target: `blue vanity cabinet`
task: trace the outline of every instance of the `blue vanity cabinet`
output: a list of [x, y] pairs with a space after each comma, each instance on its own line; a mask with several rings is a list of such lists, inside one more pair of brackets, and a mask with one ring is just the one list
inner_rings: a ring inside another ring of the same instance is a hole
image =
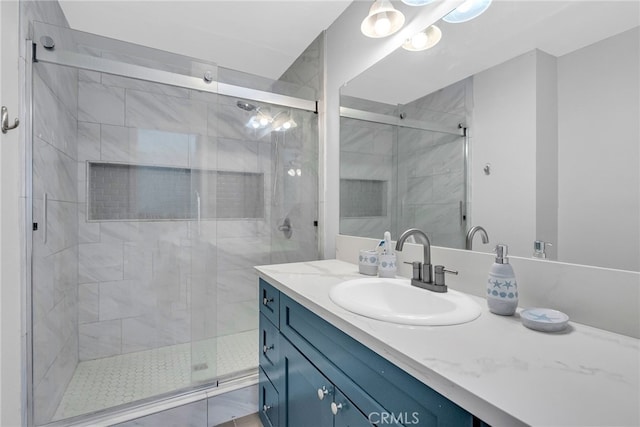
[[364, 414], [327, 378], [304, 356], [284, 338], [281, 345], [284, 370], [284, 381], [283, 385], [287, 395], [287, 400], [282, 404], [286, 426], [343, 427], [371, 427], [372, 425]]
[[[260, 416], [265, 427], [334, 427], [403, 426], [471, 427], [480, 423], [472, 415], [296, 302], [261, 279], [260, 292], [280, 302], [278, 308], [261, 305], [260, 328], [262, 336], [260, 360]], [[279, 318], [276, 325], [263, 311], [268, 309], [272, 313], [277, 313]], [[277, 396], [277, 403], [268, 400], [272, 396]]]

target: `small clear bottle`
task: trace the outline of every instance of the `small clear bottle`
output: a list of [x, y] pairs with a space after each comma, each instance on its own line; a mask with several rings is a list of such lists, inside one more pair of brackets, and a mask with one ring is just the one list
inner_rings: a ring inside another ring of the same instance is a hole
[[490, 311], [495, 314], [508, 316], [514, 314], [518, 305], [518, 289], [514, 271], [507, 258], [508, 246], [503, 244], [498, 244], [495, 249], [496, 255], [495, 263], [492, 265], [487, 282], [487, 300]]

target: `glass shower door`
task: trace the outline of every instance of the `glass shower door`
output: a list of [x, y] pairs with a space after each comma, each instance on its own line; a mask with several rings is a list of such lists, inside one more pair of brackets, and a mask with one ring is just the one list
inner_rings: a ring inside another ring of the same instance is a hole
[[[35, 41], [51, 35], [56, 43], [56, 51], [35, 49], [43, 58], [33, 64], [32, 214], [34, 219], [32, 238], [33, 413], [36, 426], [142, 401], [163, 398], [257, 372], [257, 279], [253, 265], [317, 259], [317, 119], [313, 112], [218, 94], [219, 67], [175, 55], [79, 32], [37, 23]], [[237, 81], [255, 89], [226, 84], [225, 89], [275, 102], [284, 99], [271, 91], [287, 85], [229, 71]], [[287, 97], [284, 102], [312, 109], [313, 101]], [[91, 67], [93, 71], [64, 66], [66, 58]]]
[[214, 97], [208, 95], [209, 114], [208, 119], [209, 134], [206, 151], [195, 147], [194, 156], [202, 170], [194, 176], [194, 195], [199, 212], [197, 221], [191, 223], [192, 261], [192, 290], [193, 312], [192, 336], [193, 380], [199, 382], [214, 379], [222, 381], [256, 372], [258, 353], [258, 279], [253, 267], [265, 264], [317, 259], [317, 239], [314, 222], [317, 214], [317, 128], [315, 114], [280, 106], [221, 95]]
[[424, 230], [428, 234], [432, 245], [455, 248], [464, 248], [464, 239], [466, 231], [466, 189], [465, 156], [465, 138], [460, 136], [418, 129], [398, 127], [398, 165], [397, 170], [398, 218], [399, 232], [414, 227]]

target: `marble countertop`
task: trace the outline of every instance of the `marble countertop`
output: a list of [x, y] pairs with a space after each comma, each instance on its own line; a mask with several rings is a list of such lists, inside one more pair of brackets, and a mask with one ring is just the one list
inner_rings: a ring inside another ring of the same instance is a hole
[[484, 299], [472, 296], [483, 308], [481, 316], [473, 322], [450, 326], [404, 326], [371, 319], [348, 312], [330, 301], [328, 291], [334, 285], [348, 279], [366, 277], [359, 274], [357, 265], [336, 260], [306, 262], [255, 267], [260, 277], [336, 327], [348, 334], [460, 406], [493, 426], [533, 425], [538, 426], [640, 426], [640, 340], [572, 322], [567, 330], [559, 333], [544, 333], [527, 329], [521, 324], [519, 316], [503, 317], [489, 313]]

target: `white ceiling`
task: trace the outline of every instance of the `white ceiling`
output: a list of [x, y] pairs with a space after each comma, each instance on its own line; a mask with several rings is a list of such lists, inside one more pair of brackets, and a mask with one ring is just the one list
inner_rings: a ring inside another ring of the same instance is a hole
[[407, 103], [536, 48], [557, 57], [640, 25], [640, 0], [494, 0], [489, 9], [477, 19], [461, 24], [436, 23], [444, 33], [441, 42], [433, 48], [422, 52], [410, 52], [400, 48], [348, 83], [343, 89], [343, 94], [395, 105]]
[[352, 0], [289, 0], [285, 1], [249, 0], [220, 1], [216, 0], [184, 1], [156, 1], [152, 0], [134, 1], [61, 0], [60, 3], [71, 28], [213, 62], [220, 66], [274, 79], [278, 79], [315, 38], [333, 22], [350, 4]]
[[[353, 1], [349, 0], [237, 0], [229, 1], [207, 0], [145, 0], [139, 1], [101, 0], [59, 0], [72, 28], [206, 60], [224, 67], [274, 79], [278, 79], [313, 40], [333, 23]], [[392, 104], [405, 104], [495, 65], [536, 48], [556, 56], [560, 56], [631, 28], [640, 25], [640, 0], [494, 0], [490, 8], [478, 18], [463, 24], [437, 23], [443, 33], [443, 40], [434, 48], [421, 52], [410, 52], [399, 49], [347, 84], [342, 93]], [[417, 9], [393, 1], [399, 9]], [[361, 17], [353, 25], [359, 29]]]

